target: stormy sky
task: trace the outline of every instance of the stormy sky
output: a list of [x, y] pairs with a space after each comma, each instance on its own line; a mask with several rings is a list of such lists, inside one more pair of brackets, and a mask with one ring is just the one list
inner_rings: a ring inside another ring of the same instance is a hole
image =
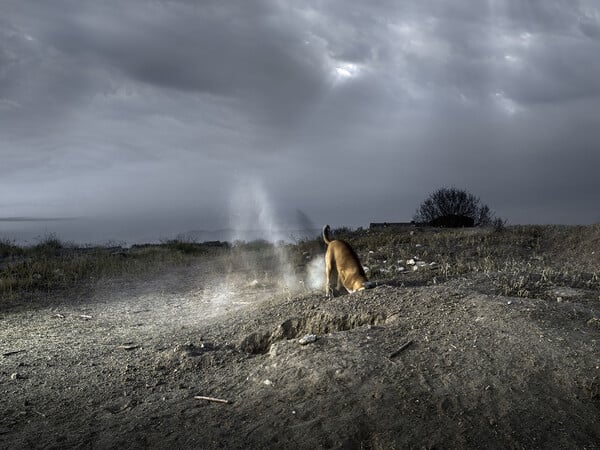
[[319, 227], [323, 224], [364, 226], [373, 221], [409, 221], [422, 201], [435, 189], [450, 185], [473, 193], [508, 223], [592, 223], [600, 220], [600, 4], [597, 0], [546, 0], [282, 1], [2, 0], [0, 7], [0, 217], [78, 218], [80, 224], [115, 222], [130, 233], [170, 233], [235, 226], [238, 207], [267, 202], [270, 214], [279, 222], [289, 224], [301, 217]]

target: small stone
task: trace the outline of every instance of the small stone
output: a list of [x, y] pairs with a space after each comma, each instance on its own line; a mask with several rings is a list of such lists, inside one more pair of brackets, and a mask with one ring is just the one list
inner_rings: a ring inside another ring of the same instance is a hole
[[278, 352], [278, 348], [276, 344], [271, 344], [270, 349], [269, 347], [269, 352], [268, 352], [271, 357], [273, 357], [277, 356]]
[[14, 380], [21, 379], [23, 378], [20, 374], [15, 372], [11, 374], [11, 379]]
[[317, 340], [317, 336], [313, 334], [307, 334], [298, 340], [298, 343], [302, 345], [304, 345], [315, 342]]
[[585, 323], [589, 326], [593, 326], [599, 328], [600, 328], [600, 318], [595, 318], [595, 317], [590, 319]]

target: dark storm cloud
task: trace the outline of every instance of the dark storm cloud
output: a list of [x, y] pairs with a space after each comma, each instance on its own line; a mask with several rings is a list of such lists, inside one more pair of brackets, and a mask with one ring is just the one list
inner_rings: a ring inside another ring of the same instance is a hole
[[57, 3], [38, 4], [28, 11], [18, 8], [23, 15], [36, 11], [25, 22], [36, 28], [40, 40], [47, 48], [48, 53], [56, 53], [56, 65], [68, 65], [75, 70], [72, 81], [76, 82], [83, 68], [91, 67], [153, 86], [235, 98], [250, 102], [243, 105], [275, 118], [292, 114], [306, 101], [319, 94], [322, 82], [323, 60], [321, 54], [305, 44], [303, 33], [291, 13], [268, 2], [83, 2], [79, 4], [68, 2], [63, 8], [57, 8]]
[[295, 216], [298, 209], [315, 220], [363, 225], [371, 220], [409, 220], [422, 198], [438, 187], [451, 184], [472, 191], [512, 222], [597, 221], [592, 205], [600, 190], [597, 144], [600, 140], [600, 13], [597, 2], [491, 0], [479, 2], [448, 2], [443, 0], [350, 2], [206, 1], [13, 1], [0, 4], [0, 80], [1, 216], [70, 216], [109, 214], [190, 216], [192, 210], [212, 226], [228, 215], [229, 193], [241, 175], [259, 178], [276, 207]]

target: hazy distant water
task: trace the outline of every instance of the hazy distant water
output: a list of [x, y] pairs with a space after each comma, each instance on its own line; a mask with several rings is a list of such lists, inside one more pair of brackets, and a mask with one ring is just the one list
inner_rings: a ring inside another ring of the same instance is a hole
[[166, 205], [163, 209], [150, 212], [130, 212], [112, 216], [76, 218], [0, 218], [0, 239], [11, 241], [19, 245], [34, 245], [50, 236], [55, 237], [64, 242], [82, 246], [88, 245], [129, 246], [134, 244], [157, 243], [175, 239], [191, 242], [224, 241], [230, 242], [264, 240], [272, 242], [295, 242], [302, 239], [315, 238], [320, 234], [320, 229], [316, 229], [309, 217], [301, 210], [278, 212], [270, 198], [269, 193], [260, 179], [250, 176], [231, 187], [230, 202], [217, 210], [211, 212], [191, 210], [169, 209]]
[[207, 230], [198, 230], [193, 223], [175, 223], [167, 221], [142, 220], [81, 219], [46, 220], [0, 221], [0, 239], [11, 241], [18, 245], [34, 245], [49, 235], [56, 235], [61, 241], [81, 245], [114, 245], [129, 246], [134, 244], [151, 243], [158, 243], [173, 239], [179, 239], [196, 242], [215, 241], [229, 241], [238, 240], [251, 241], [259, 239], [293, 242], [301, 239], [318, 237], [320, 230], [299, 230], [291, 228], [280, 228], [276, 230], [233, 230], [229, 229]]

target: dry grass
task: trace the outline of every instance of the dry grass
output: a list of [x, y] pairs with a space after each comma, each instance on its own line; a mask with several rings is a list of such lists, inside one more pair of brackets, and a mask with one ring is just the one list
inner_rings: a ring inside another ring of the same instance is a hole
[[450, 230], [418, 229], [395, 232], [361, 232], [349, 237], [370, 269], [372, 279], [388, 278], [394, 274], [401, 279], [407, 275], [397, 275], [398, 266], [411, 270], [406, 264], [406, 259], [415, 258], [428, 264], [411, 276], [425, 282], [440, 282], [451, 278], [482, 274], [494, 293], [510, 296], [543, 298], [554, 287], [568, 287], [581, 289], [600, 290], [600, 225], [586, 226], [511, 226], [498, 231], [491, 229], [458, 229]]
[[[475, 276], [494, 293], [510, 296], [531, 297], [545, 297], [549, 289], [558, 286], [600, 291], [600, 225], [586, 226], [511, 226], [501, 230], [487, 229], [429, 229], [383, 230], [379, 231], [339, 229], [331, 233], [336, 237], [350, 241], [369, 270], [369, 277], [374, 280], [394, 280], [399, 283], [437, 283], [459, 277]], [[188, 264], [210, 255], [220, 254], [238, 260], [240, 252], [277, 264], [272, 245], [261, 241], [237, 245], [233, 247], [180, 241], [169, 241], [159, 245], [134, 246], [130, 249], [97, 247], [91, 248], [78, 248], [60, 241], [51, 235], [33, 247], [22, 248], [7, 241], [0, 241], [0, 297], [15, 296], [27, 292], [60, 290], [114, 276], [146, 274], [175, 265]], [[325, 250], [321, 238], [286, 246], [285, 251], [295, 269], [301, 271], [309, 259]], [[415, 271], [405, 262], [413, 257], [425, 264]]]
[[68, 289], [79, 285], [93, 283], [103, 278], [124, 275], [144, 275], [168, 266], [185, 264], [205, 255], [224, 250], [212, 245], [175, 241], [171, 241], [158, 245], [135, 246], [129, 249], [118, 247], [89, 247], [79, 248], [60, 241], [51, 235], [32, 247], [20, 247], [6, 241], [0, 241], [0, 297], [10, 297], [29, 292]]

